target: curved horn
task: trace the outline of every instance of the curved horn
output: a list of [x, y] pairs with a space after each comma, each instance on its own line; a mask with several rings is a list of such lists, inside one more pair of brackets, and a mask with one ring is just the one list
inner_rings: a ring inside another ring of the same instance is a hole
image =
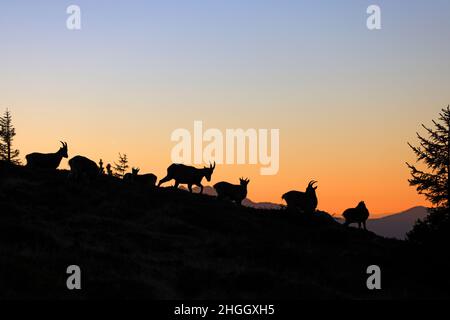
[[318, 182], [314, 180], [312, 180], [308, 183], [308, 187], [311, 187], [316, 183]]

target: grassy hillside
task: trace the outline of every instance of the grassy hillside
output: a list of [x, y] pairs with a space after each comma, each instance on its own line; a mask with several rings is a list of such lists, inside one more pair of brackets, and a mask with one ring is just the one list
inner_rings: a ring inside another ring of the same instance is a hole
[[[2, 166], [0, 170], [0, 271], [0, 298], [139, 298], [162, 299], [189, 298], [198, 299], [233, 298], [416, 298], [449, 296], [449, 280], [444, 275], [449, 266], [434, 255], [404, 242], [384, 239], [371, 233], [341, 226], [324, 213], [311, 218], [281, 210], [259, 210], [220, 201], [210, 196], [194, 194], [170, 188], [144, 188], [125, 184], [120, 180], [104, 177], [90, 183], [81, 184], [68, 181], [66, 171], [35, 173], [19, 167], [6, 168]], [[382, 290], [374, 292], [366, 289], [366, 267], [372, 264], [378, 264], [382, 270]], [[82, 291], [70, 291], [66, 289], [66, 267], [72, 264], [80, 265], [82, 272]]]

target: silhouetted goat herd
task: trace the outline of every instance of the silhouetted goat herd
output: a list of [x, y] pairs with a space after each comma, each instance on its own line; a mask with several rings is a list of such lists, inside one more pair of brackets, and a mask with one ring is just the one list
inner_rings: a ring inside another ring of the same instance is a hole
[[[198, 186], [201, 194], [203, 191], [203, 186], [201, 182], [204, 177], [209, 182], [214, 171], [215, 167], [215, 162], [208, 167], [198, 168], [181, 164], [171, 164], [167, 169], [167, 175], [158, 182], [158, 187], [162, 184], [171, 180], [175, 180], [174, 188], [178, 188], [179, 184], [186, 184], [191, 194], [193, 185]], [[313, 214], [316, 210], [318, 202], [316, 192], [317, 186], [313, 186], [318, 182], [313, 180], [308, 183], [305, 192], [297, 191], [290, 191], [282, 195], [282, 199], [286, 202], [287, 208], [297, 210], [306, 214]], [[34, 169], [51, 169], [56, 170], [60, 164], [62, 158], [68, 158], [68, 150], [67, 143], [61, 141], [62, 145], [58, 151], [54, 153], [39, 153], [37, 152], [26, 155], [27, 167]], [[90, 180], [104, 173], [101, 162], [99, 167], [97, 163], [83, 156], [77, 155], [69, 160], [70, 172], [70, 178], [76, 180], [85, 179]], [[218, 199], [227, 199], [240, 205], [247, 195], [247, 185], [251, 180], [240, 178], [240, 184], [236, 185], [223, 181], [215, 184], [214, 189], [216, 190]], [[366, 221], [369, 216], [369, 212], [362, 200], [355, 208], [349, 208], [344, 211], [345, 225], [357, 222], [360, 229], [362, 224], [366, 230]], [[132, 172], [124, 174], [123, 179], [129, 182], [155, 187], [157, 178], [154, 174], [138, 174], [139, 169], [132, 167]]]

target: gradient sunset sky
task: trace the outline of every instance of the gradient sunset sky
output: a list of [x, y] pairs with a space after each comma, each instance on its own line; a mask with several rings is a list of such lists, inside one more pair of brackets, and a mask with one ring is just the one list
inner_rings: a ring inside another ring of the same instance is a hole
[[[142, 172], [153, 172], [160, 178], [165, 175], [174, 142], [169, 141], [171, 132], [177, 128], [192, 129], [194, 120], [202, 120], [205, 128], [280, 128], [280, 171], [275, 177], [259, 175], [260, 165], [223, 165], [216, 168], [211, 185], [223, 179], [237, 184], [239, 176], [250, 177], [249, 199], [281, 203], [281, 194], [292, 189], [303, 190], [310, 179], [318, 180], [319, 209], [338, 214], [364, 200], [373, 214], [393, 213], [426, 203], [407, 182], [409, 172], [404, 161], [415, 162], [415, 157], [406, 142], [416, 143], [415, 132], [420, 130], [420, 123], [429, 124], [450, 101], [450, 0], [418, 1], [263, 1], [228, 0], [178, 1], [60, 1], [0, 1], [0, 112], [9, 107], [13, 115], [17, 133], [15, 144], [23, 156], [33, 151], [50, 152], [58, 150], [60, 139], [69, 142], [69, 156], [81, 154], [106, 163], [116, 160], [118, 151], [128, 153], [131, 165], [139, 166]], [[72, 4], [80, 5], [82, 12], [82, 31], [69, 31], [66, 27], [66, 8]], [[382, 15], [382, 31], [369, 31], [366, 27], [366, 8], [371, 4], [380, 5]], [[67, 169], [67, 159], [61, 166]]]

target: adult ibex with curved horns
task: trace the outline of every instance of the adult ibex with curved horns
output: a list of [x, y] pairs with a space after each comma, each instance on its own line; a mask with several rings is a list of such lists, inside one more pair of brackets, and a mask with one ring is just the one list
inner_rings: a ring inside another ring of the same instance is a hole
[[26, 155], [27, 166], [31, 168], [46, 169], [57, 169], [63, 157], [68, 159], [68, 152], [67, 143], [60, 141], [62, 145], [58, 151], [54, 153], [40, 153], [36, 152]]
[[283, 194], [282, 198], [286, 201], [288, 208], [292, 209], [298, 209], [306, 213], [314, 213], [317, 207], [318, 201], [316, 194], [317, 185], [314, 188], [314, 184], [318, 181], [311, 180], [308, 184], [305, 192], [295, 191], [295, 190], [287, 192], [288, 193]]
[[215, 168], [215, 161], [213, 166], [210, 162], [210, 166], [199, 169], [191, 166], [187, 166], [182, 164], [173, 164], [168, 167], [166, 177], [160, 180], [158, 184], [158, 188], [161, 184], [174, 179], [175, 183], [174, 187], [178, 188], [179, 184], [187, 184], [190, 192], [192, 193], [192, 186], [195, 185], [200, 187], [200, 193], [204, 192], [201, 182], [204, 176], [208, 182], [211, 180], [211, 177]]

